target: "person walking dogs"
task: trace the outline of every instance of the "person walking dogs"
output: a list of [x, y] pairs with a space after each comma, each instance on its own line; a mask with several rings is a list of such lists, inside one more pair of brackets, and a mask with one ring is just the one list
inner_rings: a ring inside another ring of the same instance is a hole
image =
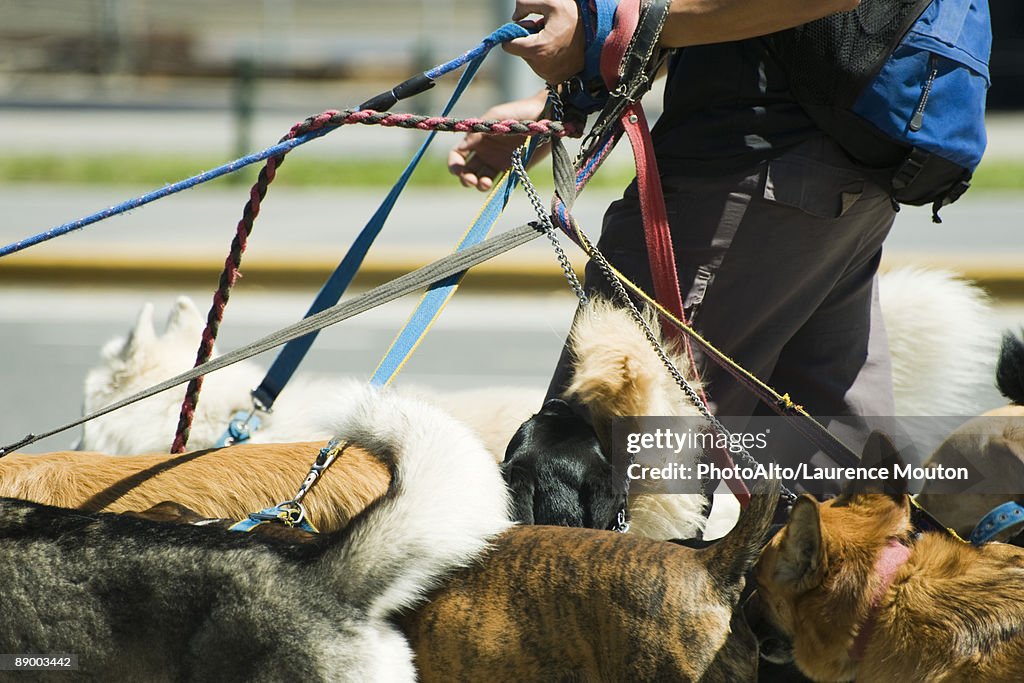
[[[856, 0], [809, 3], [799, 0], [673, 0], [660, 40], [661, 48], [681, 48], [670, 58], [663, 112], [652, 133], [672, 233], [684, 306], [693, 326], [712, 343], [773, 387], [789, 393], [814, 415], [892, 415], [892, 381], [885, 334], [874, 284], [883, 242], [897, 211], [886, 191], [867, 177], [803, 110], [787, 88], [787, 77], [760, 36], [858, 6]], [[538, 33], [507, 43], [505, 50], [524, 59], [540, 77], [553, 84], [569, 79], [583, 68], [584, 40], [579, 8], [574, 0], [518, 0], [513, 20], [537, 16]], [[616, 267], [648, 291], [653, 291], [644, 243], [636, 184], [606, 210], [599, 246]], [[516, 140], [470, 134], [449, 152], [449, 170], [466, 186], [488, 191], [498, 169], [506, 168]], [[759, 410], [755, 397], [709, 362], [700, 366], [718, 415], [745, 416]], [[488, 118], [536, 118], [544, 107], [544, 91], [532, 97], [498, 105], [484, 115]], [[592, 262], [586, 267], [586, 287], [592, 291], [610, 291]], [[552, 394], [564, 383], [567, 360], [564, 353], [552, 382]]]

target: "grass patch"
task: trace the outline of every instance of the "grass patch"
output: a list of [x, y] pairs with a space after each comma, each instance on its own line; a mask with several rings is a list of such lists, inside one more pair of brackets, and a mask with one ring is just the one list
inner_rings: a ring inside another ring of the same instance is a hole
[[1024, 161], [1010, 160], [998, 160], [990, 162], [984, 161], [976, 171], [972, 180], [972, 188], [983, 190], [1006, 191], [1014, 190], [1019, 191], [1024, 190]]
[[[176, 182], [224, 164], [227, 160], [223, 158], [186, 157], [120, 154], [116, 155], [77, 156], [37, 155], [0, 157], [0, 183], [32, 183], [118, 185], [157, 187]], [[274, 181], [274, 186], [316, 187], [389, 188], [395, 183], [408, 161], [404, 159], [321, 159], [305, 157], [288, 157]], [[410, 187], [433, 188], [456, 188], [459, 183], [449, 174], [443, 159], [427, 157], [422, 161], [409, 183]], [[632, 170], [609, 167], [595, 177], [592, 186], [624, 187], [632, 178]], [[259, 162], [242, 170], [211, 182], [224, 186], [228, 184], [251, 185], [263, 164]], [[549, 168], [542, 164], [531, 176], [539, 187], [552, 187]]]
[[[120, 154], [80, 156], [39, 155], [9, 156], [0, 158], [0, 182], [8, 184], [22, 182], [68, 184], [124, 185], [158, 187], [178, 181], [225, 163], [225, 158]], [[406, 159], [321, 159], [305, 157], [289, 157], [275, 180], [275, 185], [303, 187], [389, 188], [404, 170]], [[972, 186], [975, 190], [992, 191], [1024, 190], [1024, 161], [999, 160], [983, 163], [975, 174]], [[411, 187], [432, 188], [457, 188], [442, 159], [428, 157], [422, 161], [410, 183]], [[632, 168], [609, 165], [593, 178], [590, 187], [621, 189], [633, 178]], [[261, 165], [257, 163], [240, 171], [212, 182], [224, 186], [228, 184], [249, 185], [254, 181]], [[545, 161], [532, 176], [538, 187], [551, 188], [550, 173]]]

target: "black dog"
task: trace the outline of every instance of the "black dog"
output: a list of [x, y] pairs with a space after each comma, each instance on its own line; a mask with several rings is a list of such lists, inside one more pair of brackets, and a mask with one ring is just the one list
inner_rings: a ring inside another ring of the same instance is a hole
[[562, 399], [549, 399], [541, 410], [522, 425], [511, 439], [501, 469], [513, 496], [513, 519], [524, 524], [553, 525], [607, 529], [613, 528], [619, 512], [624, 508], [626, 497], [621, 486], [615, 486], [612, 466], [602, 449], [593, 427]]

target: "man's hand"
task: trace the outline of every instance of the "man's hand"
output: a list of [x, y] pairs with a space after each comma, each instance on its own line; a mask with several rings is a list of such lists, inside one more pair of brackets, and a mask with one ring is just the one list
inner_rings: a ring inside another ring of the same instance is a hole
[[[493, 186], [495, 176], [501, 171], [509, 167], [513, 151], [525, 141], [525, 136], [501, 136], [470, 133], [448, 153], [448, 168], [450, 173], [458, 177], [464, 187], [475, 187], [481, 191], [489, 191]], [[542, 91], [532, 97], [498, 105], [486, 111], [481, 117], [486, 120], [492, 119], [537, 120], [543, 112], [546, 101], [546, 91]], [[541, 155], [535, 154], [534, 162]]]
[[[569, 79], [583, 70], [585, 45], [582, 25], [579, 14], [579, 8], [575, 0], [517, 0], [513, 21], [527, 21], [540, 28], [539, 32], [527, 37], [516, 39], [505, 44], [504, 49], [509, 53], [523, 58], [538, 75], [549, 83], [556, 84]], [[525, 19], [531, 15], [540, 15], [541, 19], [534, 21]]]

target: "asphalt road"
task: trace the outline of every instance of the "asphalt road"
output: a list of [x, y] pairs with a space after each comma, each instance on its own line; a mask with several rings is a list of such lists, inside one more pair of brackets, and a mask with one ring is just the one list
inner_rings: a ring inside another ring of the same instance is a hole
[[[153, 301], [159, 330], [178, 293], [170, 291], [121, 291], [70, 289], [0, 289], [0, 398], [0, 445], [14, 441], [28, 433], [49, 430], [80, 415], [86, 371], [99, 362], [101, 346], [110, 338], [128, 333], [143, 302]], [[532, 298], [457, 296], [396, 380], [445, 389], [504, 386], [546, 386], [574, 311], [574, 298], [570, 293]], [[416, 301], [407, 297], [323, 331], [302, 367], [303, 372], [368, 378]], [[221, 348], [230, 349], [256, 339], [302, 317], [312, 293], [240, 295], [232, 299], [220, 334]], [[33, 452], [66, 449], [78, 435], [75, 430], [40, 442], [25, 450]], [[202, 312], [209, 306], [210, 292], [190, 292]], [[274, 356], [256, 358], [266, 368]]]

